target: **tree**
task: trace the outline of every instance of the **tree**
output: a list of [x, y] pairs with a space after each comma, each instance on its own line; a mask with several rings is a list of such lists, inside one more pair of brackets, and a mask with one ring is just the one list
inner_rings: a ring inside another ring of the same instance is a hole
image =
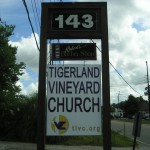
[[25, 64], [23, 62], [17, 63], [16, 60], [17, 47], [13, 47], [9, 42], [9, 38], [13, 33], [15, 26], [11, 25], [5, 25], [7, 24], [0, 21], [0, 123], [1, 121], [0, 127], [3, 127], [5, 123], [4, 122], [4, 116], [10, 112], [12, 109], [13, 111], [17, 102], [17, 96], [20, 91], [21, 90], [19, 86], [16, 85], [16, 83], [19, 79], [19, 75], [20, 77], [23, 73], [23, 69], [25, 68]]
[[126, 114], [128, 118], [131, 118], [134, 114], [135, 116], [136, 111], [137, 113], [139, 109], [138, 102], [138, 101], [133, 95], [129, 95], [128, 99], [129, 100], [125, 101], [124, 106], [124, 111]]
[[20, 93], [20, 87], [16, 85], [16, 83], [19, 79], [19, 75], [20, 77], [23, 73], [23, 69], [25, 68], [25, 64], [23, 62], [17, 63], [16, 60], [17, 47], [13, 47], [9, 42], [9, 37], [13, 35], [13, 31], [15, 27], [16, 26], [10, 25], [6, 25], [6, 23], [0, 22], [0, 76], [1, 74], [0, 81], [0, 96], [1, 94], [0, 102], [5, 99], [6, 96], [11, 96], [9, 97], [15, 96], [19, 91]]
[[[17, 47], [13, 47], [9, 42], [9, 37], [13, 35], [13, 33], [15, 26], [11, 25], [8, 25], [0, 20], [0, 132], [2, 137], [5, 136], [9, 135], [11, 134], [7, 134], [14, 130], [13, 127], [16, 126], [15, 121], [16, 121], [14, 118], [18, 108], [19, 103], [18, 96], [18, 95], [20, 91], [21, 90], [19, 86], [16, 85], [16, 83], [19, 79], [19, 78], [23, 73], [23, 69], [25, 68], [25, 64], [23, 62], [17, 63], [16, 60]], [[10, 138], [12, 135], [8, 137]]]
[[124, 100], [123, 102], [122, 100], [119, 104], [119, 108], [123, 110], [124, 110], [125, 104]]
[[[146, 87], [145, 88], [146, 92], [143, 93], [147, 96], [149, 91], [150, 91], [150, 85]], [[148, 87], [149, 87], [149, 88], [148, 89]]]

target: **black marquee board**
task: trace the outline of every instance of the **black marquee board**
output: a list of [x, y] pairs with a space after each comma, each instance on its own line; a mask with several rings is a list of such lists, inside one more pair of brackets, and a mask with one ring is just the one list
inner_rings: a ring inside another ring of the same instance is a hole
[[54, 43], [53, 45], [52, 43], [52, 57], [51, 59], [55, 61], [66, 60], [74, 61], [75, 60], [95, 60], [97, 59], [96, 50], [96, 43], [60, 43], [62, 44], [58, 43]]
[[76, 3], [72, 3], [66, 2], [68, 3], [43, 3], [43, 7], [46, 11], [45, 10], [45, 14], [43, 14], [45, 20], [47, 20], [46, 28], [47, 30], [47, 38], [52, 39], [98, 39], [102, 38], [102, 25], [104, 13], [104, 9], [105, 3], [96, 3], [90, 2]]

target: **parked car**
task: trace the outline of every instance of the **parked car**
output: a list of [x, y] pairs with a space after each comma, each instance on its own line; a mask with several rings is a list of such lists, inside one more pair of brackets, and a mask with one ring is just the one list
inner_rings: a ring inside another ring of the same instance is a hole
[[145, 117], [145, 120], [150, 120], [150, 117]]

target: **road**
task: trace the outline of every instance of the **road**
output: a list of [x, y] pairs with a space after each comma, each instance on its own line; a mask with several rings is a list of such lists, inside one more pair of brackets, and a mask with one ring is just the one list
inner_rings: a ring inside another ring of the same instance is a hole
[[[37, 150], [36, 144], [30, 143], [26, 143], [12, 142], [8, 142], [0, 141], [0, 150]], [[84, 147], [84, 145], [78, 146], [73, 146], [57, 145], [45, 145], [45, 150], [103, 150], [103, 147], [99, 146], [89, 146], [85, 145]], [[112, 150], [132, 150], [132, 147], [112, 147]], [[136, 150], [149, 150], [149, 147], [145, 147], [141, 146], [143, 147], [136, 147]]]
[[[133, 123], [123, 121], [119, 121], [113, 120], [111, 122], [111, 127], [113, 130], [118, 131], [123, 134], [129, 137], [134, 138], [132, 135]], [[141, 130], [141, 134], [140, 137], [137, 138], [137, 141], [144, 144], [148, 146], [150, 146], [150, 125], [142, 124]]]

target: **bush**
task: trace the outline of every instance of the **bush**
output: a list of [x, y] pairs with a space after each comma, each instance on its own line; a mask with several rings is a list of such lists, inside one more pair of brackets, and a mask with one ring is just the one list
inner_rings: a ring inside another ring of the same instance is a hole
[[[37, 112], [36, 114], [37, 106], [37, 93], [30, 95], [29, 97], [25, 96], [18, 96], [14, 99], [13, 103], [14, 101], [13, 105], [9, 103], [9, 105], [5, 105], [0, 111], [2, 112], [0, 118], [0, 123], [1, 121], [0, 128], [0, 140], [15, 141], [31, 142], [35, 142], [36, 141], [37, 125]], [[9, 102], [9, 99], [8, 100]]]

